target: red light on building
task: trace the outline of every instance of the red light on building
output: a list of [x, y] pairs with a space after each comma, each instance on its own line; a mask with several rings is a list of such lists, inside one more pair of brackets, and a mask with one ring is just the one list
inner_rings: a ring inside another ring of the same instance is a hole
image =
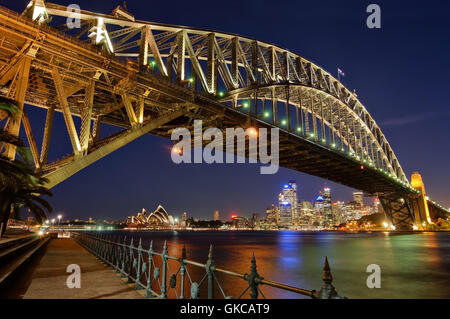
[[233, 220], [237, 218], [238, 216], [239, 215], [234, 214], [232, 215], [231, 216], [231, 217]]

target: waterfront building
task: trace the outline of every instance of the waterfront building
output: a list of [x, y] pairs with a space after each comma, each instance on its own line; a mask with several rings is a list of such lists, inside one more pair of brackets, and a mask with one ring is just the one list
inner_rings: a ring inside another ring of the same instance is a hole
[[351, 201], [346, 204], [344, 210], [345, 208], [346, 221], [357, 220], [361, 218], [362, 216], [362, 207], [360, 206], [360, 202], [352, 201]]
[[312, 203], [309, 201], [301, 201], [298, 206], [299, 208], [298, 218], [298, 222], [300, 226], [310, 226], [314, 223], [315, 219], [315, 214]]
[[277, 206], [273, 204], [271, 206], [266, 209], [266, 222], [269, 224], [278, 224], [279, 216], [279, 210]]
[[239, 216], [235, 216], [234, 218], [233, 216], [233, 223], [235, 228], [238, 229], [242, 229], [249, 228], [249, 222], [247, 218]]
[[280, 203], [279, 210], [279, 219], [278, 224], [279, 226], [288, 227], [293, 225], [293, 221], [292, 216], [293, 216], [292, 211], [292, 207], [291, 203], [287, 201], [284, 201]]
[[347, 220], [345, 210], [345, 202], [343, 201], [337, 201], [332, 204], [332, 210], [334, 223], [335, 225], [339, 225], [343, 223], [347, 222]]

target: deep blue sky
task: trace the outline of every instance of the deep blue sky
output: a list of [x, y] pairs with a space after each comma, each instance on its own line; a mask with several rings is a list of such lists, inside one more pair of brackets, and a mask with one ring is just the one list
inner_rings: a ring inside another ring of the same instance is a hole
[[[450, 41], [450, 4], [446, 1], [283, 1], [229, 0], [224, 2], [202, 1], [155, 1], [127, 0], [129, 11], [134, 13], [137, 19], [212, 29], [240, 34], [276, 44], [304, 56], [334, 74], [339, 66], [347, 75], [341, 80], [351, 89], [356, 88], [358, 96], [385, 133], [408, 177], [416, 169], [421, 173], [431, 198], [450, 208], [450, 147], [449, 136], [450, 106], [448, 102], [450, 61], [449, 57]], [[276, 201], [277, 194], [284, 183], [292, 179], [298, 181], [301, 199], [312, 199], [320, 188], [326, 185], [332, 188], [334, 200], [350, 200], [352, 190], [330, 182], [283, 168], [274, 176], [259, 176], [259, 165], [176, 165], [171, 162], [168, 141], [152, 136], [145, 136], [94, 164], [53, 189], [54, 197], [51, 202], [57, 212], [63, 212], [66, 218], [97, 218], [120, 219], [144, 207], [151, 211], [160, 203], [172, 214], [179, 215], [185, 210], [190, 215], [204, 218], [212, 216], [214, 210], [218, 209], [223, 217], [236, 213], [245, 215], [264, 212], [265, 207]], [[70, 145], [61, 116], [57, 115], [52, 139], [51, 160], [70, 152]], [[122, 1], [54, 0], [61, 4], [77, 3], [85, 10], [108, 13]], [[374, 2], [381, 6], [382, 28], [378, 30], [366, 28], [366, 6]], [[41, 142], [43, 112], [28, 108], [37, 140]], [[28, 0], [0, 0], [0, 5], [22, 11]]]

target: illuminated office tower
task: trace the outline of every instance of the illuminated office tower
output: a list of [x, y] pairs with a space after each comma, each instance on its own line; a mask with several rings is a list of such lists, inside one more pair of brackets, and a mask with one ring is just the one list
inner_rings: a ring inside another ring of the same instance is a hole
[[323, 223], [325, 227], [330, 227], [334, 225], [333, 214], [332, 209], [331, 192], [330, 188], [326, 187], [320, 192], [323, 199]]
[[299, 225], [307, 226], [311, 226], [314, 223], [315, 219], [314, 211], [312, 205], [313, 204], [309, 201], [301, 201], [299, 204], [299, 215], [298, 219], [299, 221]]
[[281, 202], [279, 206], [279, 225], [282, 226], [288, 227], [293, 225], [292, 220], [292, 206], [289, 202], [285, 201], [283, 202]]
[[[286, 214], [286, 209], [289, 207], [291, 214], [291, 220], [290, 225], [297, 224], [298, 220], [298, 211], [297, 186], [295, 181], [290, 181], [288, 184], [284, 185], [282, 191], [279, 195], [279, 201], [280, 215], [282, 207], [285, 214]], [[287, 202], [290, 205], [283, 204]]]

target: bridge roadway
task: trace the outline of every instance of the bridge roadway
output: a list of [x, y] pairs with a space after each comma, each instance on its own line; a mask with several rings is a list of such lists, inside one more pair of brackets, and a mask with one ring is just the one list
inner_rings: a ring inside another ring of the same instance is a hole
[[[69, 238], [51, 239], [46, 248], [45, 253], [32, 274], [31, 282], [23, 297], [25, 299], [135, 299], [145, 298], [139, 292], [126, 284], [113, 270], [102, 263], [77, 243]], [[81, 270], [81, 288], [67, 288], [66, 281], [70, 273], [66, 273], [66, 267], [71, 264], [76, 264], [80, 266]]]

